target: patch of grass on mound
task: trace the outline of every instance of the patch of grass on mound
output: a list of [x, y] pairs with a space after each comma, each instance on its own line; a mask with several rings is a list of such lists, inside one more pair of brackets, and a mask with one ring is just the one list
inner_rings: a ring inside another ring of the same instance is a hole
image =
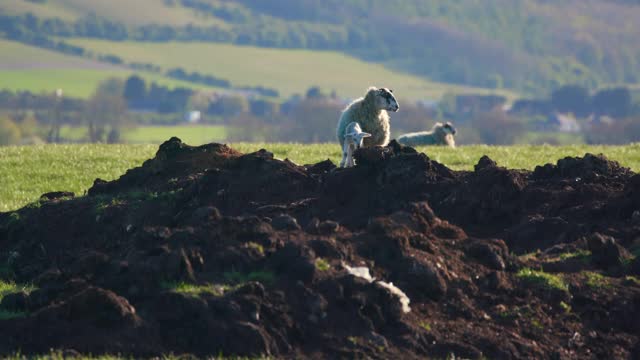
[[198, 297], [202, 294], [211, 294], [215, 296], [222, 296], [229, 287], [225, 285], [203, 284], [205, 285], [192, 284], [184, 282], [167, 282], [160, 284], [163, 288], [174, 292]]
[[559, 258], [561, 259], [559, 260], [577, 259], [583, 261], [588, 261], [592, 255], [591, 251], [587, 250], [579, 250], [575, 252], [573, 252], [560, 254]]
[[[35, 287], [28, 285], [19, 285], [12, 282], [7, 282], [0, 280], [0, 303], [4, 297], [4, 296], [22, 291], [26, 292], [28, 294], [34, 290], [35, 290]], [[22, 317], [28, 315], [24, 312], [17, 312], [4, 309], [0, 308], [0, 320], [5, 320]]]
[[640, 280], [638, 277], [634, 276], [626, 276], [625, 278], [625, 282], [630, 283], [628, 284], [633, 284], [637, 286], [640, 286]]
[[321, 258], [318, 258], [315, 263], [316, 269], [320, 271], [326, 271], [330, 269], [330, 264], [325, 260]]
[[584, 274], [586, 278], [586, 285], [593, 289], [597, 289], [608, 288], [612, 286], [608, 279], [604, 276], [601, 274], [594, 272], [585, 272]]
[[528, 268], [524, 268], [517, 273], [517, 277], [522, 280], [531, 285], [547, 289], [553, 289], [563, 291], [568, 291], [568, 285], [564, 281], [561, 276], [547, 273], [540, 271], [535, 270]]
[[23, 291], [28, 294], [36, 289], [33, 285], [21, 285], [10, 282], [0, 281], [0, 302], [2, 301], [3, 297], [9, 294], [18, 292]]

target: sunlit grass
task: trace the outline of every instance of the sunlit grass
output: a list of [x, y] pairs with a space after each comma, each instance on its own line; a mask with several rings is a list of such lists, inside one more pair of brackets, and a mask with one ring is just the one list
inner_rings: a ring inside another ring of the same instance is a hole
[[546, 289], [554, 289], [564, 291], [568, 291], [568, 285], [564, 281], [561, 276], [543, 272], [527, 268], [524, 268], [519, 271], [516, 276], [531, 285], [540, 287]]
[[[128, 169], [142, 164], [144, 160], [154, 157], [158, 145], [104, 145], [78, 144], [76, 145], [53, 145], [6, 147], [0, 147], [0, 212], [15, 209], [37, 200], [42, 193], [53, 191], [71, 191], [81, 195], [91, 186], [95, 178], [110, 180], [118, 178]], [[455, 170], [472, 170], [474, 166], [483, 155], [487, 155], [501, 166], [533, 170], [535, 166], [547, 163], [555, 163], [558, 159], [568, 156], [582, 156], [586, 153], [604, 153], [610, 160], [616, 160], [635, 171], [640, 171], [640, 143], [624, 146], [531, 146], [527, 145], [511, 146], [462, 146], [456, 149], [441, 147], [422, 147], [417, 149], [424, 152], [432, 159], [438, 161]], [[287, 158], [298, 164], [310, 164], [329, 159], [335, 164], [339, 162], [341, 154], [339, 146], [335, 144], [312, 144], [308, 145], [280, 143], [235, 143], [229, 145], [244, 153], [265, 149], [274, 153], [275, 157], [281, 159]]]
[[[35, 287], [28, 285], [19, 285], [12, 282], [8, 282], [0, 280], [0, 303], [6, 295], [22, 291], [29, 293], [35, 289]], [[23, 317], [27, 314], [23, 312], [18, 312], [0, 308], [0, 320], [7, 320], [15, 318]]]
[[228, 290], [230, 287], [226, 285], [202, 284], [194, 284], [183, 282], [166, 282], [162, 284], [162, 287], [173, 292], [180, 293], [192, 296], [198, 296], [202, 294], [210, 294], [216, 296], [222, 296], [226, 290]]
[[[199, 145], [212, 142], [218, 142], [223, 140], [227, 136], [226, 127], [219, 125], [201, 125], [195, 126], [184, 125], [180, 126], [139, 126], [134, 128], [122, 130], [122, 142], [130, 144], [159, 144], [174, 136], [179, 137], [182, 141], [191, 145]], [[61, 137], [66, 140], [77, 141], [86, 141], [88, 137], [87, 127], [76, 127], [64, 126], [61, 130]]]
[[152, 157], [157, 149], [157, 145], [53, 145], [10, 147], [0, 147], [0, 211], [5, 211], [17, 208], [38, 200], [41, 194], [52, 191], [72, 191], [79, 195], [83, 194], [93, 183], [96, 178], [111, 180], [118, 178], [128, 169], [140, 165], [146, 159]]

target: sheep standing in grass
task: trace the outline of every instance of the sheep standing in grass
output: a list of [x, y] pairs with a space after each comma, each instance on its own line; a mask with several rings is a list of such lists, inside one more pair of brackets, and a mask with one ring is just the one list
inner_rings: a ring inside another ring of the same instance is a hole
[[339, 167], [353, 167], [355, 163], [353, 156], [354, 151], [362, 146], [365, 138], [371, 137], [371, 134], [362, 131], [360, 125], [356, 122], [352, 122], [347, 125], [345, 130], [345, 134], [343, 146], [343, 153], [342, 160]]
[[434, 145], [445, 145], [455, 149], [455, 144], [454, 135], [456, 134], [456, 130], [450, 122], [443, 123], [437, 122], [433, 127], [431, 131], [415, 132], [402, 135], [396, 140], [403, 145], [411, 146]]
[[[399, 106], [390, 89], [382, 88], [370, 87], [364, 97], [355, 100], [344, 109], [340, 117], [337, 127], [337, 137], [341, 147], [344, 148], [346, 129], [349, 124], [356, 121], [364, 132], [372, 135], [364, 140], [363, 146], [368, 147], [380, 145], [384, 146], [388, 144], [390, 136], [390, 120], [388, 111], [398, 112]], [[343, 160], [341, 163], [345, 161], [343, 154]]]

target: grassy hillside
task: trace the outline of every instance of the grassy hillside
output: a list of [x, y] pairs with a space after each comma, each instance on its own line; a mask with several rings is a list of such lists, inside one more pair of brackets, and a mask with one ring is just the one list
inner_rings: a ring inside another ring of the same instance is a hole
[[5, 13], [18, 15], [27, 13], [31, 13], [38, 17], [49, 18], [57, 17], [70, 22], [92, 14], [129, 25], [139, 25], [158, 24], [178, 26], [190, 24], [203, 25], [221, 25], [225, 22], [212, 18], [201, 16], [189, 9], [178, 6], [166, 6], [162, 0], [111, 0], [107, 1], [101, 0], [48, 0], [41, 2], [35, 2], [23, 0], [0, 0], [0, 13]]
[[[0, 147], [0, 172], [3, 176], [0, 188], [0, 211], [6, 211], [18, 208], [36, 200], [42, 193], [59, 190], [73, 191], [80, 195], [90, 187], [96, 177], [108, 180], [115, 179], [132, 167], [140, 165], [143, 161], [153, 156], [157, 149], [157, 145], [43, 145], [45, 146]], [[640, 171], [640, 144], [625, 146], [520, 146], [502, 147], [480, 146], [466, 146], [453, 150], [441, 147], [425, 147], [420, 149], [432, 158], [458, 170], [471, 170], [482, 155], [488, 155], [500, 165], [512, 168], [532, 169], [537, 165], [553, 162], [565, 156], [583, 156], [586, 152], [603, 153], [611, 159], [616, 160], [636, 171]], [[313, 163], [329, 158], [335, 163], [339, 162], [340, 150], [336, 144], [318, 144], [314, 145], [284, 144], [238, 143], [231, 146], [246, 153], [264, 148], [272, 152], [280, 159], [288, 158], [299, 164]]]
[[[176, 42], [164, 43], [116, 42], [90, 39], [71, 39], [69, 43], [83, 47], [96, 53], [114, 54], [129, 62], [153, 63], [167, 69], [181, 67], [190, 72], [194, 71], [229, 80], [236, 86], [264, 86], [277, 89], [281, 95], [287, 97], [295, 93], [302, 94], [311, 86], [318, 86], [327, 91], [335, 90], [340, 96], [351, 98], [361, 96], [366, 88], [371, 85], [390, 87], [403, 98], [412, 100], [423, 99], [439, 99], [444, 93], [477, 92], [493, 92], [489, 90], [433, 82], [413, 76], [390, 70], [378, 64], [368, 63], [337, 52], [323, 51], [276, 49], [208, 43], [180, 43]], [[513, 94], [506, 92], [501, 92], [509, 96]]]
[[[0, 0], [0, 14], [21, 17], [19, 30], [13, 34], [35, 33], [22, 39], [32, 39], [41, 35], [81, 36], [108, 39], [142, 40], [159, 42], [203, 40], [275, 48], [293, 48], [337, 51], [442, 82], [464, 84], [495, 88], [506, 87], [540, 93], [564, 83], [578, 83], [592, 88], [610, 83], [640, 83], [640, 48], [636, 40], [640, 37], [640, 27], [634, 26], [640, 16], [640, 7], [637, 1], [588, 0], [489, 0], [483, 1], [399, 0], [269, 0], [169, 0], [106, 1], [98, 0], [46, 0], [40, 3], [24, 0]], [[28, 13], [35, 14], [36, 22], [23, 16]]]
[[[135, 72], [123, 67], [117, 67], [77, 57], [61, 54], [56, 52], [5, 40], [0, 39], [0, 89], [21, 90], [28, 90], [36, 93], [43, 92], [51, 92], [58, 88], [63, 88], [65, 94], [74, 97], [87, 98], [93, 93], [100, 82], [110, 77], [126, 78]], [[142, 76], [148, 81], [155, 81], [168, 87], [209, 88], [208, 87], [171, 79], [152, 73], [143, 73]]]

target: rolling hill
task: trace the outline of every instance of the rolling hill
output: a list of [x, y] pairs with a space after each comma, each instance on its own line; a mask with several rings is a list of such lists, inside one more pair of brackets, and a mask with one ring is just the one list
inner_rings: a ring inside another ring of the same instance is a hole
[[190, 24], [203, 25], [223, 24], [224, 22], [209, 17], [201, 16], [189, 9], [177, 6], [165, 6], [162, 0], [137, 0], [133, 1], [123, 0], [56, 0], [36, 1], [14, 0], [0, 0], [0, 13], [5, 13], [13, 15], [20, 15], [29, 13], [41, 18], [58, 18], [68, 21], [74, 21], [93, 14], [128, 25], [137, 25], [160, 24], [178, 26]]
[[[92, 94], [100, 82], [110, 77], [126, 78], [135, 72], [124, 67], [119, 67], [79, 57], [66, 55], [51, 51], [15, 42], [0, 39], [0, 89], [19, 90], [27, 90], [35, 93], [46, 92], [52, 92], [58, 88], [63, 88], [65, 94], [72, 97], [87, 98]], [[142, 77], [149, 81], [153, 81], [169, 87], [210, 88], [203, 86], [167, 78], [153, 73], [141, 73]]]
[[594, 88], [609, 84], [634, 84], [640, 82], [640, 29], [636, 21], [640, 16], [638, 1], [588, 0], [487, 0], [483, 1], [397, 0], [270, 0], [138, 0], [134, 2], [123, 0], [0, 0], [0, 32], [17, 39], [33, 41], [52, 34], [68, 38], [85, 37], [123, 41], [186, 42], [201, 41], [286, 49], [329, 50], [343, 53], [402, 72], [441, 82], [493, 88], [509, 88], [531, 93], [546, 93], [562, 84], [575, 83]]
[[[488, 93], [494, 90], [484, 89], [433, 82], [386, 68], [382, 65], [365, 62], [338, 52], [284, 49], [273, 49], [226, 44], [204, 43], [180, 43], [118, 42], [90, 39], [70, 39], [69, 43], [82, 47], [96, 54], [114, 54], [127, 62], [152, 63], [159, 66], [164, 70], [180, 67], [187, 71], [213, 75], [225, 79], [238, 86], [264, 86], [277, 89], [282, 96], [287, 97], [296, 93], [303, 95], [310, 86], [318, 86], [326, 91], [335, 91], [339, 96], [351, 98], [360, 96], [368, 86], [374, 85], [390, 87], [405, 98], [413, 100], [427, 99], [436, 100], [446, 93]], [[506, 95], [512, 98], [512, 93], [501, 91]]]

